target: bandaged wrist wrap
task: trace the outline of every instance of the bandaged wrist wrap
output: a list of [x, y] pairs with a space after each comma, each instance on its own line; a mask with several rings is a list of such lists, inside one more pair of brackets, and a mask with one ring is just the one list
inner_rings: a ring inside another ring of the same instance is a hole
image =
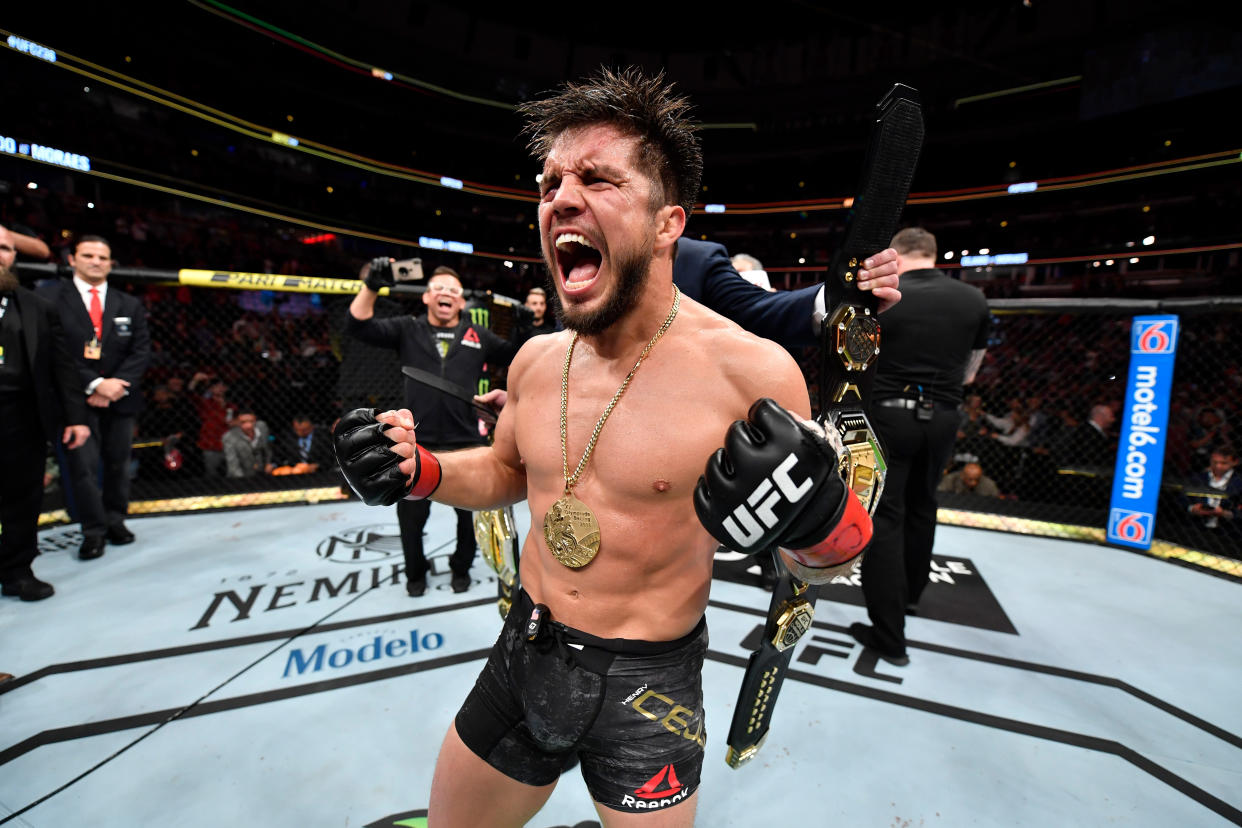
[[415, 482], [410, 491], [404, 498], [408, 500], [420, 500], [429, 497], [438, 487], [442, 478], [440, 463], [434, 454], [428, 451], [420, 445], [416, 447], [415, 456], [417, 463], [413, 477]]
[[785, 550], [792, 560], [788, 561], [792, 574], [809, 583], [823, 583], [848, 570], [870, 542], [873, 530], [871, 517], [853, 492], [848, 492], [840, 519], [831, 533], [822, 541], [809, 547]]

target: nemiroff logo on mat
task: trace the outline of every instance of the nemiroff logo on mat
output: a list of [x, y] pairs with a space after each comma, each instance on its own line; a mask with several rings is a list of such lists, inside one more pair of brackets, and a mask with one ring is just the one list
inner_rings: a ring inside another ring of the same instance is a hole
[[[260, 573], [244, 573], [222, 577], [216, 590], [191, 630], [207, 628], [214, 623], [232, 623], [277, 610], [320, 601], [345, 600], [365, 590], [404, 584], [405, 563], [401, 548], [399, 526], [394, 523], [361, 526], [335, 532], [317, 544], [314, 555], [324, 561], [347, 566], [327, 572], [306, 572], [298, 568]], [[441, 575], [447, 573], [451, 547], [427, 554], [431, 574]]]
[[316, 549], [316, 556], [336, 563], [361, 564], [382, 560], [402, 555], [399, 525], [389, 523], [350, 528], [333, 534], [319, 543]]

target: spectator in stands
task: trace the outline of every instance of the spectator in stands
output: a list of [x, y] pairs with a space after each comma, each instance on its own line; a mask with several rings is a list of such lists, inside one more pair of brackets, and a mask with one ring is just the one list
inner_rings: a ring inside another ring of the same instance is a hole
[[157, 453], [149, 450], [140, 453], [140, 466], [145, 477], [162, 477], [172, 473], [185, 474], [184, 456], [199, 431], [198, 414], [192, 405], [182, 397], [175, 396], [166, 385], [158, 385], [152, 391], [148, 406], [139, 419], [139, 434], [147, 440], [160, 440], [162, 452]]
[[1042, 395], [1029, 395], [1025, 402], [1025, 410], [1028, 418], [1029, 434], [1025, 443], [1034, 450], [1046, 450], [1051, 440], [1055, 425], [1053, 419], [1043, 410], [1044, 400]]
[[956, 435], [954, 462], [978, 462], [988, 433], [986, 414], [984, 410], [982, 395], [969, 393], [960, 409], [961, 416]]
[[188, 387], [191, 392], [195, 391], [201, 383], [207, 382], [206, 393], [195, 397], [200, 424], [196, 445], [201, 454], [204, 473], [209, 476], [224, 476], [226, 468], [222, 438], [233, 424], [235, 407], [226, 399], [228, 388], [226, 383], [201, 371], [192, 377]]
[[744, 253], [734, 254], [731, 260], [733, 267], [743, 279], [769, 292], [776, 290], [771, 286], [769, 277], [760, 261], [753, 256]]
[[1116, 414], [1111, 406], [1103, 403], [1092, 406], [1088, 419], [1069, 432], [1054, 451], [1054, 457], [1061, 472], [1057, 493], [1059, 501], [1067, 505], [1078, 507], [1098, 508], [1106, 506], [1109, 502], [1116, 449], [1116, 438], [1109, 432], [1116, 420]]
[[1058, 456], [1061, 466], [1087, 468], [1097, 471], [1104, 470], [1111, 471], [1115, 456], [1116, 446], [1115, 438], [1109, 432], [1116, 420], [1116, 416], [1111, 406], [1104, 404], [1097, 404], [1092, 407], [1088, 420], [1074, 428], [1060, 446]]
[[[1242, 476], [1236, 473], [1238, 459], [1235, 449], [1228, 445], [1221, 445], [1211, 450], [1208, 468], [1192, 475], [1187, 482], [1187, 511], [1196, 518], [1199, 527], [1224, 539], [1234, 540], [1242, 536], [1242, 527], [1236, 517], [1236, 512], [1242, 500]], [[1215, 496], [1205, 496], [1208, 491], [1220, 492]]]
[[524, 304], [533, 313], [533, 319], [529, 327], [529, 336], [553, 333], [560, 329], [554, 317], [547, 316], [547, 296], [544, 288], [536, 286], [529, 291]]
[[241, 410], [236, 416], [235, 425], [223, 435], [222, 444], [227, 470], [227, 476], [231, 478], [241, 478], [270, 473], [274, 469], [269, 429], [266, 423], [258, 419], [254, 412], [249, 410]]
[[1189, 433], [1189, 446], [1191, 450], [1191, 468], [1201, 469], [1209, 464], [1211, 452], [1215, 446], [1226, 443], [1231, 443], [1229, 426], [1223, 411], [1219, 408], [1208, 405], [1201, 408], [1198, 413]]
[[1022, 403], [1020, 397], [1009, 398], [1007, 411], [1004, 417], [985, 413], [983, 416], [990, 430], [989, 436], [1008, 434], [1013, 431], [1015, 424], [1015, 413], [1022, 410]]
[[335, 457], [330, 433], [328, 429], [315, 426], [310, 416], [305, 413], [294, 414], [289, 428], [277, 437], [272, 460], [278, 468], [291, 467], [301, 473], [315, 473], [322, 468], [329, 469], [335, 465]]
[[1006, 447], [1021, 447], [1026, 446], [1030, 433], [1029, 417], [1019, 402], [1017, 407], [1013, 408], [1007, 418], [1008, 429], [1004, 431], [996, 431], [991, 434], [992, 439]]
[[984, 497], [1000, 497], [1000, 491], [996, 483], [989, 477], [984, 474], [981, 466], [977, 463], [970, 462], [965, 464], [959, 470], [945, 475], [938, 486], [938, 491], [944, 493], [959, 494], [972, 494]]

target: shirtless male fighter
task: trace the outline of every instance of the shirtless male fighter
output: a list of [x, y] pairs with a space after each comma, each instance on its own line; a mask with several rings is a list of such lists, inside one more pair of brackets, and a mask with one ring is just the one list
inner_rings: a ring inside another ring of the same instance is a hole
[[443, 741], [432, 785], [428, 823], [439, 828], [524, 825], [548, 800], [568, 756], [575, 752], [603, 825], [690, 826], [693, 820], [705, 740], [700, 673], [707, 644], [705, 621], [714, 552], [722, 540], [747, 553], [778, 544], [795, 574], [819, 582], [851, 567], [870, 537], [870, 519], [837, 475], [836, 453], [813, 427], [804, 377], [788, 353], [681, 295], [672, 283], [673, 253], [699, 189], [703, 160], [684, 101], [662, 79], [628, 71], [602, 74], [524, 107], [533, 153], [543, 161], [539, 223], [544, 256], [560, 299], [566, 331], [530, 339], [510, 367], [508, 397], [490, 447], [434, 454], [419, 446], [410, 412], [357, 410], [343, 416], [334, 435], [341, 466], [354, 489], [370, 504], [426, 497], [461, 508], [488, 509], [527, 500], [532, 522], [520, 559], [521, 591], [483, 671]]

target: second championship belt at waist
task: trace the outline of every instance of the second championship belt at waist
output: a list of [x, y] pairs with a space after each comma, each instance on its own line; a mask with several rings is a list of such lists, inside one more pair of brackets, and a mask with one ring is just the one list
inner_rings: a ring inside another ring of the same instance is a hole
[[[839, 457], [839, 474], [872, 515], [883, 492], [886, 470], [883, 452], [866, 414], [881, 337], [876, 298], [858, 287], [858, 272], [865, 258], [887, 248], [898, 226], [923, 140], [923, 124], [917, 91], [897, 83], [878, 104], [860, 186], [848, 219], [846, 235], [831, 264], [825, 282], [825, 316], [822, 320], [818, 420]], [[819, 587], [783, 573], [774, 590], [760, 646], [751, 654], [729, 732], [726, 762], [736, 769], [754, 757], [766, 738], [777, 698], [796, 644], [811, 625]], [[784, 570], [779, 553], [773, 550], [778, 568]]]

